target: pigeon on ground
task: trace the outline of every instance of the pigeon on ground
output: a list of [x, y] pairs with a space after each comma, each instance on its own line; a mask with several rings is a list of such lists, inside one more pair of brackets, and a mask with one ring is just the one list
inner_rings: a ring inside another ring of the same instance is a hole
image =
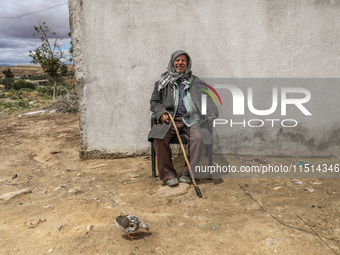
[[[144, 229], [148, 231], [149, 231], [149, 229], [148, 225], [140, 221], [137, 216], [131, 215], [125, 215], [123, 216], [118, 216], [115, 221], [117, 227], [126, 233], [128, 237], [129, 237], [133, 240], [134, 235], [138, 234], [136, 232], [140, 229]], [[132, 236], [130, 235], [131, 233], [132, 235]]]

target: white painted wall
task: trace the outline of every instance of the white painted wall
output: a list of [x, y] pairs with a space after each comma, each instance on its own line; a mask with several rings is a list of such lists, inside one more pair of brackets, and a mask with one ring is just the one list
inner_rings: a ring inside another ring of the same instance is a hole
[[[277, 78], [294, 78], [298, 77], [313, 78], [339, 77], [340, 63], [340, 22], [340, 2], [336, 0], [270, 0], [198, 0], [194, 1], [138, 0], [133, 1], [69, 0], [71, 30], [74, 49], [74, 60], [78, 93], [80, 98], [80, 125], [82, 133], [82, 142], [81, 157], [117, 157], [138, 155], [150, 152], [147, 137], [150, 127], [149, 99], [155, 82], [166, 69], [171, 53], [179, 49], [187, 50], [193, 61], [193, 73], [200, 77], [254, 78], [264, 77]], [[248, 154], [250, 149], [244, 149], [244, 140], [241, 134], [233, 140], [235, 146], [230, 150], [226, 147], [226, 153]], [[311, 153], [307, 147], [299, 146], [300, 155], [326, 156], [331, 154], [321, 149]], [[326, 125], [339, 133], [338, 116], [330, 116]], [[312, 134], [307, 130], [308, 136], [318, 136], [322, 141], [333, 130], [328, 130], [323, 134]], [[265, 143], [261, 143], [258, 155], [268, 155]], [[297, 156], [296, 151], [288, 149], [295, 144], [284, 144], [284, 138], [282, 146], [289, 146], [285, 153]], [[337, 143], [333, 144], [332, 154], [339, 156], [339, 138]], [[332, 94], [339, 98], [339, 89]], [[275, 149], [268, 152], [276, 155]], [[324, 100], [330, 100], [326, 94]]]

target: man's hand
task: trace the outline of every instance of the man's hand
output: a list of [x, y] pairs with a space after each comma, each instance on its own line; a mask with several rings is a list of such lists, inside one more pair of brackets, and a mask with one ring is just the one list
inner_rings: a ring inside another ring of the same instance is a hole
[[161, 115], [160, 120], [162, 122], [170, 123], [169, 122], [169, 118], [168, 113], [165, 113]]

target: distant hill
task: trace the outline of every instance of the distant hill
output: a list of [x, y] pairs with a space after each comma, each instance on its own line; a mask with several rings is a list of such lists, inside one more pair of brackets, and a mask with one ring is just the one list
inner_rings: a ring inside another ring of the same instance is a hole
[[0, 66], [12, 66], [12, 65], [0, 63]]
[[[0, 66], [0, 77], [5, 77], [5, 76], [2, 72], [7, 69], [9, 68], [16, 77], [19, 76], [25, 76], [23, 75], [29, 76], [40, 75], [44, 74], [41, 66], [39, 65], [20, 65], [16, 66], [2, 65], [4, 66]], [[68, 71], [74, 71], [74, 69], [73, 65], [67, 65]]]

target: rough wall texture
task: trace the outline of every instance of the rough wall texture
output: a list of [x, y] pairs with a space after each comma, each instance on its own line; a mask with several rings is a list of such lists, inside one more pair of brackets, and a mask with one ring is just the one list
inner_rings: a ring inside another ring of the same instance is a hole
[[[340, 13], [340, 0], [291, 0], [255, 1], [231, 0], [161, 1], [149, 0], [122, 1], [86, 0], [69, 0], [70, 18], [74, 55], [77, 89], [80, 105], [80, 123], [82, 142], [81, 157], [121, 157], [138, 155], [149, 153], [149, 144], [146, 139], [150, 126], [149, 101], [154, 83], [166, 69], [170, 54], [177, 49], [187, 50], [193, 61], [193, 73], [201, 77], [222, 77], [239, 78], [272, 77], [293, 78], [297, 77], [314, 78], [339, 77], [340, 63], [340, 24], [338, 20]], [[266, 133], [260, 131], [250, 134], [236, 132], [228, 141], [230, 145], [223, 145], [222, 151], [235, 154], [250, 154], [254, 152], [249, 141], [258, 139], [256, 150], [257, 155], [279, 154], [285, 156], [297, 155], [306, 156], [339, 156], [339, 124], [336, 119], [340, 116], [333, 116], [327, 124], [327, 130], [322, 125], [316, 134], [316, 129], [310, 130], [305, 126], [291, 133], [278, 128], [275, 134], [276, 138], [266, 138]], [[284, 150], [267, 150], [274, 140]]]

